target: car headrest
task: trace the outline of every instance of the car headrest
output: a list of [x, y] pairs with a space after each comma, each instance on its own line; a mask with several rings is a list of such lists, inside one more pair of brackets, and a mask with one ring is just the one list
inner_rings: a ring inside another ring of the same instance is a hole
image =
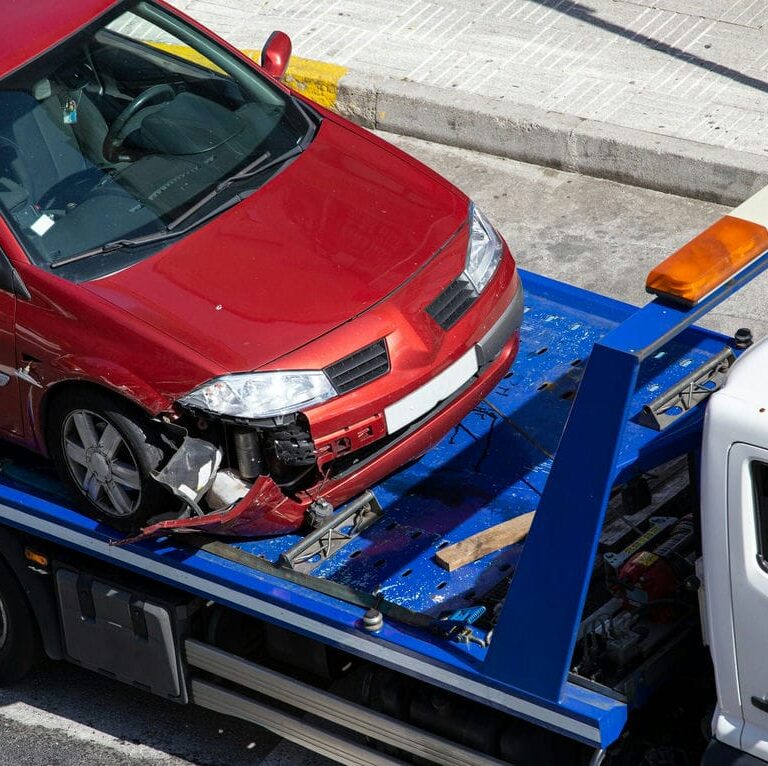
[[49, 78], [44, 78], [35, 83], [32, 94], [37, 101], [41, 102], [51, 97], [52, 93], [52, 87]]

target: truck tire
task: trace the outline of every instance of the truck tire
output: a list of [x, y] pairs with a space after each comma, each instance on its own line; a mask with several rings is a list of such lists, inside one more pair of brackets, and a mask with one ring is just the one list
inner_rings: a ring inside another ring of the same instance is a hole
[[33, 614], [19, 585], [12, 571], [0, 559], [0, 686], [12, 683], [21, 679], [30, 671], [40, 657], [40, 643], [38, 630]]
[[169, 453], [169, 446], [164, 442], [161, 428], [136, 406], [108, 393], [89, 389], [69, 389], [58, 396], [52, 404], [49, 412], [46, 435], [49, 451], [61, 480], [73, 490], [86, 514], [125, 532], [136, 532], [150, 516], [173, 510], [179, 502], [160, 484], [152, 478], [151, 472], [159, 468]]

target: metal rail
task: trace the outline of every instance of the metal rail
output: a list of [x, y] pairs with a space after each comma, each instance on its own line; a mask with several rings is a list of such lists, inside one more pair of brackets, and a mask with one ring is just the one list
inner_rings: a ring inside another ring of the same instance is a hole
[[[363, 494], [353, 500], [342, 509], [329, 517], [321, 526], [310, 533], [290, 549], [280, 554], [280, 565], [303, 571], [311, 570], [314, 565], [310, 563], [315, 557], [324, 561], [356, 536], [378, 520], [382, 513], [379, 505], [372, 491], [366, 490]], [[347, 534], [339, 530], [348, 522], [352, 523], [352, 528]]]
[[[510, 766], [498, 760], [336, 696], [328, 692], [195, 640], [189, 639], [184, 643], [187, 664], [268, 697], [275, 699], [349, 730], [444, 766]], [[218, 711], [250, 720], [310, 749], [337, 759], [343, 754], [346, 759], [341, 763], [366, 764], [391, 764], [400, 763], [375, 751], [361, 752], [361, 744], [329, 734], [323, 729], [284, 713], [280, 713], [252, 699], [193, 678], [192, 685], [193, 701], [206, 707], [216, 704]], [[335, 754], [329, 754], [317, 746], [336, 748]], [[299, 734], [294, 731], [295, 721], [302, 721]], [[324, 740], [326, 736], [334, 737], [334, 742]], [[383, 760], [370, 760], [374, 755]]]
[[610, 493], [614, 482], [623, 433], [632, 415], [631, 408], [641, 363], [766, 269], [768, 256], [766, 252], [696, 305], [688, 309], [657, 298], [636, 311], [593, 346], [554, 459], [534, 521], [506, 599], [483, 668], [487, 676], [545, 700], [560, 701], [567, 680]]
[[644, 406], [637, 421], [646, 426], [660, 431], [673, 423], [689, 410], [710, 396], [724, 384], [729, 370], [736, 360], [733, 350], [726, 346], [720, 353], [685, 377], [669, 390], [663, 393], [653, 401]]
[[394, 759], [363, 745], [314, 725], [295, 715], [283, 712], [239, 694], [223, 689], [205, 681], [193, 680], [191, 684], [191, 696], [195, 704], [222, 714], [233, 716], [259, 725], [288, 740], [340, 763], [352, 766], [405, 766], [403, 761]]

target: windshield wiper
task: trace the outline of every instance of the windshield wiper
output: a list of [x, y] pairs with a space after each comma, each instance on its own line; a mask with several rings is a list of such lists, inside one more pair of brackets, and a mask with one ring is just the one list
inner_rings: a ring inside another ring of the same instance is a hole
[[171, 222], [167, 227], [167, 231], [172, 231], [179, 227], [182, 223], [190, 218], [199, 210], [203, 208], [214, 198], [222, 192], [237, 182], [251, 177], [260, 173], [265, 169], [273, 164], [267, 161], [272, 154], [268, 151], [247, 165], [239, 171], [220, 182], [210, 191], [183, 213]]
[[[124, 238], [108, 242], [101, 246], [84, 251], [67, 258], [51, 262], [50, 268], [55, 269], [95, 256], [130, 247], [138, 247], [174, 238], [182, 234], [187, 230], [179, 227], [223, 191], [240, 181], [253, 177], [276, 165], [284, 163], [301, 153], [303, 147], [298, 145], [270, 161], [271, 152], [266, 152], [234, 174], [218, 183], [213, 189], [191, 207], [158, 232], [134, 238]], [[246, 197], [239, 193], [195, 222], [198, 226]]]
[[86, 250], [69, 257], [59, 260], [52, 261], [49, 265], [49, 269], [56, 269], [94, 256], [103, 254], [129, 247], [137, 247], [172, 238], [179, 235], [182, 232], [175, 232], [171, 233], [166, 230], [162, 230], [151, 234], [133, 238], [127, 238], [111, 241], [101, 246]]
[[254, 177], [275, 166], [285, 163], [303, 151], [303, 145], [297, 145], [277, 157], [270, 160], [271, 154], [268, 150], [258, 158], [231, 176], [221, 181], [207, 194], [178, 217], [165, 227], [168, 232], [173, 232], [183, 223], [193, 217], [195, 213], [207, 206], [211, 200], [233, 185], [243, 180]]

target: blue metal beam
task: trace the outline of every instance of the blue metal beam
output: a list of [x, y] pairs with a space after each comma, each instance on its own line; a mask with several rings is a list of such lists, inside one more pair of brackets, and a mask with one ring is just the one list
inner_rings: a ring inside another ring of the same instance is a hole
[[639, 362], [637, 356], [597, 343], [590, 356], [580, 388], [567, 422], [533, 525], [517, 568], [483, 668], [487, 675], [548, 700], [558, 701], [568, 674], [597, 546], [612, 485], [619, 448], [638, 374]]
[[685, 329], [700, 319], [768, 268], [768, 253], [765, 253], [693, 307], [674, 304], [663, 298], [657, 298], [629, 317], [603, 340], [604, 344], [637, 355], [641, 361], [659, 349]]
[[568, 674], [610, 493], [616, 477], [616, 464], [641, 362], [768, 268], [768, 252], [757, 259], [693, 307], [674, 304], [658, 297], [629, 317], [594, 346], [556, 454], [533, 524], [512, 582], [484, 664], [485, 674], [548, 700], [559, 700]]
[[433, 644], [433, 637], [388, 620], [375, 636], [361, 628], [362, 609], [273, 576], [260, 573], [205, 552], [177, 547], [172, 541], [157, 540], [123, 546], [111, 545], [110, 529], [72, 510], [4, 485], [0, 480], [0, 534], [4, 524], [125, 569], [212, 600], [406, 674], [596, 746], [606, 747], [619, 737], [627, 717], [625, 703], [571, 683], [565, 685], [561, 699], [556, 702], [543, 701], [500, 684], [492, 684], [480, 671], [481, 649], [475, 645], [464, 646], [442, 640]]

